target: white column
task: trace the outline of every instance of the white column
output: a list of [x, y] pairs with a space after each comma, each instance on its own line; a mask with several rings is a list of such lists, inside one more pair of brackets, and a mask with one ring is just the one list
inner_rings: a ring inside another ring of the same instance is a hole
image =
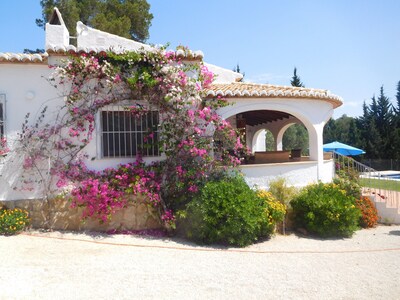
[[323, 169], [323, 128], [324, 124], [313, 124], [312, 129], [311, 127], [308, 131], [309, 135], [309, 140], [310, 160], [318, 161], [317, 162], [317, 180], [321, 180], [322, 179], [322, 175], [321, 173]]

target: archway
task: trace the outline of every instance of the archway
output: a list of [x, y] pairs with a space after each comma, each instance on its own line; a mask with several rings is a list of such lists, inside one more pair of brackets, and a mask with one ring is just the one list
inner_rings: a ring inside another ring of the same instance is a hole
[[272, 151], [276, 149], [276, 145], [275, 138], [273, 134], [270, 130], [266, 129], [259, 129], [254, 133], [252, 143], [252, 152], [259, 151]]
[[282, 140], [282, 149], [284, 150], [301, 149], [301, 153], [304, 157], [309, 155], [309, 137], [307, 129], [303, 124], [299, 123], [293, 123], [286, 127], [283, 133]]
[[[268, 128], [274, 134], [277, 145], [279, 147], [279, 141], [278, 134], [282, 127], [290, 123], [297, 123], [301, 122], [307, 129], [309, 137], [309, 143], [310, 159], [316, 161], [323, 162], [322, 139], [322, 132], [323, 126], [332, 114], [331, 108], [326, 107], [326, 103], [319, 103], [298, 99], [286, 99], [283, 101], [280, 99], [259, 99], [252, 101], [248, 101], [244, 100], [237, 100], [234, 105], [223, 108], [219, 110], [220, 115], [226, 119], [234, 117], [236, 115], [248, 112], [258, 111], [277, 112], [282, 113], [287, 116], [286, 120], [281, 120], [282, 124], [278, 124], [272, 129]], [[252, 141], [248, 139], [249, 145]]]

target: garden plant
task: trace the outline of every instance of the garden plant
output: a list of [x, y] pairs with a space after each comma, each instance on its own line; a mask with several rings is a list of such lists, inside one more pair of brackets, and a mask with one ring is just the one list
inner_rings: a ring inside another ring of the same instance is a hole
[[17, 208], [13, 209], [8, 209], [4, 207], [0, 209], [0, 235], [13, 235], [18, 233], [25, 229], [29, 224], [29, 216], [27, 211], [22, 209]]
[[276, 223], [283, 220], [285, 213], [285, 207], [269, 193], [265, 191], [256, 191], [251, 189], [240, 174], [235, 176], [226, 176], [217, 180], [208, 182], [196, 195], [193, 200], [187, 204], [186, 209], [179, 214], [181, 221], [184, 225], [184, 232], [187, 237], [201, 243], [209, 244], [214, 243], [227, 245], [244, 246], [251, 244], [258, 240], [269, 236], [273, 234], [275, 229]]
[[311, 233], [324, 237], [349, 237], [358, 229], [361, 213], [356, 204], [356, 199], [348, 194], [339, 186], [333, 183], [328, 184], [318, 183], [304, 188], [296, 198], [291, 203], [294, 215], [294, 221], [297, 228], [302, 228]]

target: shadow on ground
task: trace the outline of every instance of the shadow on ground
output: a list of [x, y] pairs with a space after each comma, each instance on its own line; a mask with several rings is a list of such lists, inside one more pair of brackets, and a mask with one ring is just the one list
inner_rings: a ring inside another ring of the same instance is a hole
[[392, 230], [394, 231], [390, 231], [389, 234], [390, 235], [395, 235], [400, 236], [400, 230]]

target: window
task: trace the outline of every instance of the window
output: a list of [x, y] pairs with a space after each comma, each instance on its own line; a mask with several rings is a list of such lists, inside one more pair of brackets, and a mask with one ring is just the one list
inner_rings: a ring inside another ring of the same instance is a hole
[[150, 111], [140, 116], [135, 116], [129, 111], [112, 109], [101, 112], [102, 144], [102, 157], [133, 157], [140, 153], [142, 156], [159, 156], [158, 136], [159, 113], [155, 111]]
[[0, 94], [0, 138], [3, 138], [5, 135], [5, 96], [4, 94]]

